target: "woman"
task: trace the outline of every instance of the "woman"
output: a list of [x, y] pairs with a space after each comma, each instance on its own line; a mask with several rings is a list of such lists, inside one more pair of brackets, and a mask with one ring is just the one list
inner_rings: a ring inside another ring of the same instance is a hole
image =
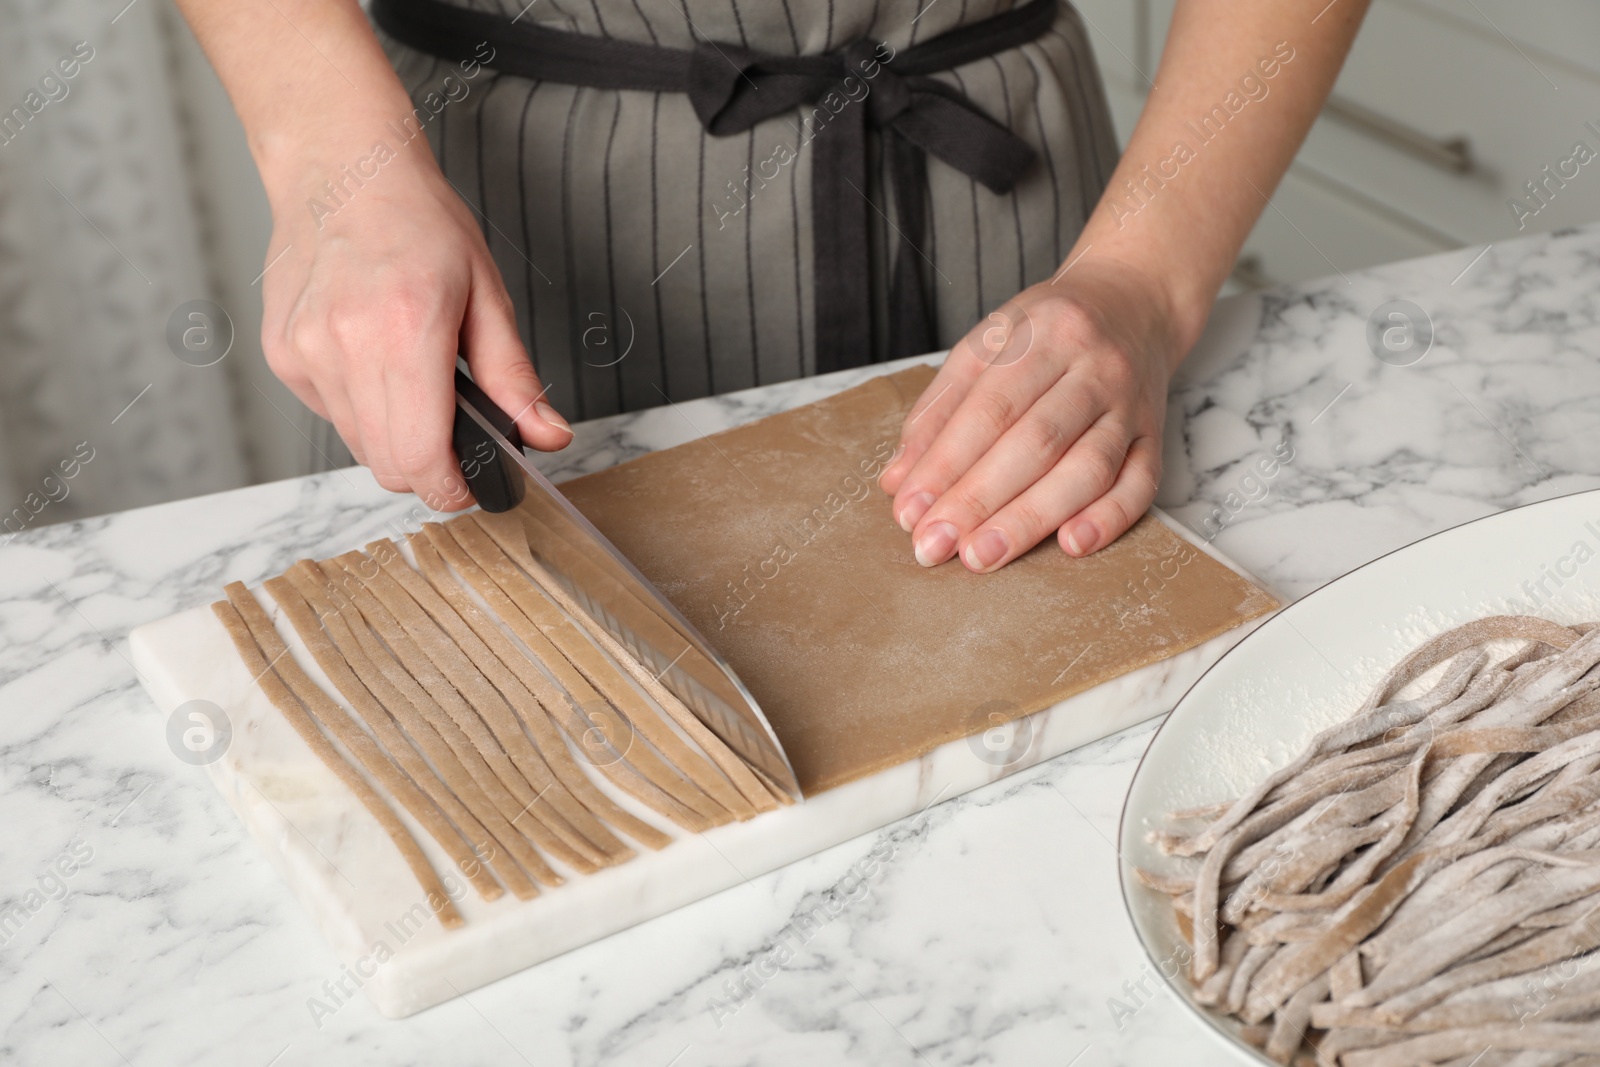
[[921, 563], [993, 571], [1053, 534], [1076, 557], [1108, 545], [1147, 509], [1157, 490], [1168, 378], [1199, 335], [1219, 286], [1325, 98], [1366, 8], [1366, 0], [1267, 3], [1179, 0], [1145, 110], [1119, 162], [1084, 23], [1064, 0], [643, 0], [372, 0], [372, 19], [350, 0], [280, 0], [242, 7], [217, 0], [179, 0], [238, 108], [275, 212], [264, 284], [264, 347], [273, 370], [339, 433], [385, 488], [415, 491], [434, 508], [462, 507], [449, 442], [456, 352], [534, 448], [561, 449], [572, 435], [558, 408], [584, 418], [946, 347], [953, 352], [902, 428], [902, 453], [880, 479]]

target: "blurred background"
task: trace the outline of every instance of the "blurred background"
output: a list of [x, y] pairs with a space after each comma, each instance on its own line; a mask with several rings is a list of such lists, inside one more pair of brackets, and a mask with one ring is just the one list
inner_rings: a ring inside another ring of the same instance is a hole
[[[260, 355], [260, 282], [270, 224], [265, 198], [226, 96], [169, 0], [5, 0], [8, 17], [0, 41], [0, 523], [6, 532], [321, 470], [351, 462], [336, 435], [272, 377]], [[1553, 183], [1543, 171], [1571, 158], [1578, 141], [1600, 151], [1600, 8], [1587, 0], [1375, 0], [1333, 97], [1247, 244], [1226, 292], [1260, 288], [1600, 220], [1600, 165]], [[1122, 140], [1137, 120], [1160, 54], [1173, 0], [1077, 0], [1091, 30]]]

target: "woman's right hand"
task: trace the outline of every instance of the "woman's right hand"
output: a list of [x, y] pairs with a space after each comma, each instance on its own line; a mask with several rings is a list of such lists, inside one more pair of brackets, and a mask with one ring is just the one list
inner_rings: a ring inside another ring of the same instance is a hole
[[[355, 457], [390, 491], [414, 491], [434, 510], [456, 510], [472, 503], [450, 445], [455, 403], [453, 377], [457, 352], [463, 353], [476, 381], [501, 408], [513, 416], [525, 443], [549, 452], [569, 444], [573, 433], [548, 400], [521, 341], [511, 302], [471, 210], [441, 173], [423, 136], [398, 146], [391, 126], [382, 163], [373, 154], [372, 138], [332, 137], [314, 155], [317, 162], [277, 168], [269, 187], [275, 221], [263, 278], [263, 347], [271, 370], [313, 411], [332, 422]], [[323, 185], [344, 182], [337, 199]]]

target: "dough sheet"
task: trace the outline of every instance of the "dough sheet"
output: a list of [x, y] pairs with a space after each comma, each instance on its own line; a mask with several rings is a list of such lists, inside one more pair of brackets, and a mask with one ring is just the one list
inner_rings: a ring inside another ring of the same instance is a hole
[[752, 691], [789, 756], [807, 796], [915, 758], [950, 740], [975, 735], [1152, 662], [1175, 655], [1276, 607], [1276, 599], [1147, 515], [1115, 543], [1085, 559], [1070, 559], [1052, 539], [992, 575], [974, 575], [954, 560], [931, 570], [919, 566], [876, 481], [897, 445], [901, 421], [935, 372], [917, 367], [875, 379], [827, 399], [567, 482], [562, 492], [694, 623]]
[[[238, 582], [215, 608], [257, 684], [389, 833], [448, 926], [460, 922], [435, 872], [391, 804], [405, 808], [486, 900], [510, 890], [518, 899], [670, 843], [671, 835], [613, 798], [619, 794], [684, 831], [699, 831], [793, 802], [773, 781], [774, 766], [747, 764], [723, 739], [758, 724], [729, 711], [734, 690], [674, 629], [600, 562], [565, 544], [536, 500], [505, 516], [470, 514], [427, 525], [407, 539], [414, 565], [386, 539], [326, 561], [303, 560], [264, 587], [336, 692], [324, 692], [288, 651], [262, 604]], [[892, 454], [902, 419], [933, 371], [914, 367], [798, 409], [565, 484], [569, 497], [707, 637], [763, 707], [808, 796], [916, 757], [951, 739], [977, 734], [1113, 677], [1191, 647], [1277, 605], [1273, 598], [1147, 516], [1105, 551], [1074, 561], [1049, 542], [993, 575], [972, 575], [957, 563], [921, 569], [875, 480]], [[626, 645], [585, 611], [596, 602], [632, 636]]]

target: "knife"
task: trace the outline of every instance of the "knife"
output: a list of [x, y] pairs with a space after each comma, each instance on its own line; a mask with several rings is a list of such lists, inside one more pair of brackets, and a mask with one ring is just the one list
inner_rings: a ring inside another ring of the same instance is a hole
[[458, 365], [455, 375], [456, 405], [452, 440], [464, 477], [482, 509], [493, 514], [518, 509], [542, 535], [529, 537], [533, 552], [595, 620], [624, 646], [743, 760], [796, 800], [803, 799], [792, 765], [758, 703], [724, 659], [685, 616], [527, 459], [513, 419], [498, 407]]

